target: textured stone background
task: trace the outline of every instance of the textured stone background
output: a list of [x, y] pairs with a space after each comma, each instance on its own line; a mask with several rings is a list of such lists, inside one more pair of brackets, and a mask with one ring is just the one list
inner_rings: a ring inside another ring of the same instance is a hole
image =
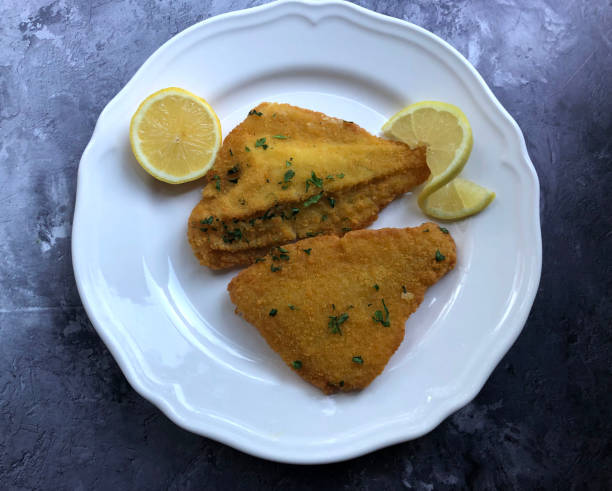
[[347, 462], [317, 467], [289, 466], [263, 461], [179, 429], [133, 391], [89, 323], [75, 288], [70, 259], [70, 238], [78, 161], [102, 108], [155, 49], [179, 31], [206, 17], [260, 3], [247, 1], [101, 0], [3, 0], [0, 4], [0, 293], [0, 487], [7, 489], [181, 489], [187, 487], [302, 489], [324, 486], [355, 489], [540, 488], [612, 489], [612, 355], [612, 259], [612, 202], [610, 198], [612, 158], [612, 3], [606, 0], [359, 1], [366, 7], [419, 24], [450, 42], [473, 63], [525, 132], [529, 151], [540, 177], [544, 264], [540, 290], [525, 330], [474, 402], [447, 419], [430, 435]]

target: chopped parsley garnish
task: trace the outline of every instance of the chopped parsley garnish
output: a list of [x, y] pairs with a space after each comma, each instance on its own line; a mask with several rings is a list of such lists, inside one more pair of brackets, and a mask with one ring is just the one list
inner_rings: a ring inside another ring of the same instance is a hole
[[292, 362], [292, 365], [294, 369], [298, 370], [302, 368], [302, 362], [300, 360], [296, 360]]
[[283, 268], [280, 266], [276, 267], [276, 266], [273, 265], [275, 264], [271, 264], [271, 272], [276, 272], [281, 270]]
[[303, 206], [304, 208], [316, 203], [321, 199], [323, 193], [322, 192], [318, 194], [311, 197], [303, 203]]
[[288, 137], [289, 136], [281, 135], [274, 135], [271, 137], [278, 139], [287, 139]]
[[439, 227], [440, 230], [445, 234], [449, 234], [449, 233], [448, 229], [447, 229], [443, 227]]
[[329, 175], [325, 177], [327, 178], [326, 179], [330, 180], [334, 180], [334, 179], [333, 175]]
[[315, 237], [318, 233], [311, 232], [307, 232], [306, 235], [308, 237]]
[[294, 216], [298, 214], [300, 210], [297, 208], [292, 208], [292, 216]]
[[200, 231], [205, 232], [209, 231], [208, 230], [207, 228], [200, 228]]
[[329, 316], [329, 320], [328, 325], [332, 334], [343, 334], [340, 327], [349, 317], [348, 313], [343, 313], [339, 316]]
[[286, 171], [284, 175], [284, 182], [287, 183], [291, 181], [291, 180], [295, 175], [295, 171], [294, 171], [291, 169], [290, 169]]
[[352, 230], [352, 228], [350, 227], [343, 227], [342, 230], [344, 232], [348, 232]]
[[235, 228], [234, 230], [226, 232], [223, 236], [223, 239], [224, 243], [231, 243], [238, 240], [242, 239], [242, 233], [240, 229], [239, 228]]
[[255, 263], [257, 263], [265, 261], [265, 258], [263, 258], [259, 257], [261, 258], [256, 258], [255, 261]]
[[323, 180], [317, 177], [314, 171], [311, 171], [311, 178], [309, 178], [306, 182], [306, 191], [308, 191], [310, 184], [312, 184], [318, 188], [322, 188], [323, 184]]
[[214, 220], [214, 218], [213, 216], [209, 216], [209, 217], [200, 221], [201, 224], [212, 224]]
[[321, 222], [326, 221], [328, 218], [328, 216], [324, 214], [324, 215], [321, 216]]
[[288, 306], [290, 310], [296, 311], [294, 310], [299, 310], [298, 307], [294, 306], [296, 305], [289, 304]]
[[352, 356], [352, 361], [355, 363], [362, 365], [363, 363], [363, 358], [360, 356], [354, 356], [353, 358]]
[[290, 167], [292, 164], [290, 161], [286, 161], [286, 167]]
[[344, 380], [340, 380], [338, 385], [341, 387], [343, 387], [345, 383]]
[[374, 284], [373, 286], [376, 291], [379, 291], [379, 286], [378, 284]]
[[277, 313], [277, 309], [271, 309], [269, 313], [269, 316], [273, 316], [272, 317], [276, 315]]
[[340, 179], [343, 179], [345, 175], [343, 174], [345, 173], [339, 173], [341, 174], [337, 174], [336, 177]]
[[221, 190], [220, 177], [217, 175], [215, 175], [214, 178], [216, 182], [215, 184], [215, 188], [219, 191]]
[[335, 207], [335, 199], [333, 197], [329, 197], [328, 199], [329, 201], [330, 207], [333, 208]]
[[262, 112], [258, 112], [256, 109], [252, 109], [254, 110], [249, 111], [248, 115], [250, 116], [253, 115], [262, 116], [263, 114]]
[[230, 156], [233, 156], [233, 153], [230, 147], [229, 152]]
[[250, 152], [250, 148], [247, 146], [245, 146], [245, 150], [246, 152]]
[[237, 183], [239, 179], [240, 178], [236, 178], [232, 179], [228, 179], [228, 181], [232, 183], [237, 184]]
[[281, 253], [280, 256], [279, 254], [280, 259], [288, 261], [290, 258], [288, 254]]
[[279, 252], [284, 253], [288, 253], [288, 250], [284, 249], [283, 247], [279, 246], [278, 248]]
[[385, 327], [389, 327], [390, 325], [389, 316], [389, 312], [384, 301], [384, 299], [382, 299], [382, 303], [384, 310], [384, 317], [382, 312], [379, 310], [377, 310], [372, 318], [375, 322], [379, 322]]
[[436, 252], [435, 256], [436, 262], [440, 262], [444, 260], [445, 260], [445, 256], [438, 250], [436, 250]]
[[262, 147], [265, 151], [268, 147], [268, 145], [266, 143], [266, 137], [263, 137], [256, 140], [255, 147]]
[[312, 248], [307, 248], [309, 249], [303, 249], [304, 252], [308, 255], [310, 255]]
[[237, 173], [238, 173], [239, 169], [239, 165], [237, 164], [228, 170], [227, 174], [230, 175]]
[[406, 285], [402, 285], [402, 289], [403, 293], [407, 293], [407, 290], [405, 286]]

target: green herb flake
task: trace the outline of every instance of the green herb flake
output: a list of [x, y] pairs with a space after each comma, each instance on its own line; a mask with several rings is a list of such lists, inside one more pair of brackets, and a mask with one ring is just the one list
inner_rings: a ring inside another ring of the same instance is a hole
[[321, 216], [321, 222], [323, 222], [327, 220], [328, 218], [328, 216], [324, 214], [324, 215]]
[[271, 272], [276, 272], [282, 270], [282, 267], [281, 266], [277, 267], [273, 264], [271, 264]]
[[330, 180], [334, 180], [334, 176], [333, 175], [329, 175], [325, 177], [327, 178], [326, 179]]
[[335, 207], [335, 199], [333, 197], [329, 197], [328, 199], [329, 201], [330, 207], [333, 208]]
[[263, 137], [256, 140], [255, 147], [262, 147], [265, 151], [268, 147], [268, 145], [266, 143], [266, 137]]
[[281, 135], [274, 135], [271, 137], [278, 139], [287, 139], [288, 137], [289, 136]]
[[306, 236], [310, 238], [315, 237], [318, 233], [311, 232], [307, 232], [306, 235]]
[[344, 232], [349, 232], [353, 229], [350, 227], [343, 227], [342, 230]]
[[230, 175], [235, 174], [239, 172], [239, 165], [237, 164], [235, 165], [227, 171], [227, 174]]
[[245, 150], [246, 152], [250, 152], [250, 148], [247, 146], [245, 146]]
[[288, 253], [288, 250], [284, 249], [283, 247], [279, 246], [278, 248], [279, 252], [284, 253]]
[[217, 175], [215, 175], [214, 178], [216, 182], [215, 183], [215, 188], [219, 191], [221, 190], [220, 177]]
[[281, 260], [286, 260], [287, 262], [290, 258], [288, 254], [280, 254], [279, 256]]
[[389, 312], [384, 301], [384, 299], [382, 299], [382, 303], [384, 310], [384, 316], [382, 311], [378, 310], [375, 312], [373, 317], [372, 318], [375, 322], [379, 322], [380, 323], [385, 327], [390, 327], [389, 314]]
[[343, 179], [345, 175], [343, 174], [345, 173], [339, 173], [341, 174], [337, 174], [336, 177], [340, 179]]
[[379, 291], [379, 286], [378, 284], [374, 284], [373, 286], [376, 291]]
[[204, 227], [200, 228], [200, 231], [205, 232], [209, 231], [208, 230], [207, 228], [202, 228]]
[[445, 234], [449, 234], [449, 233], [448, 229], [447, 229], [443, 227], [439, 227], [440, 231], [441, 231]]
[[265, 258], [263, 258], [259, 257], [261, 258], [256, 258], [255, 261], [255, 263], [264, 262], [265, 260]]
[[445, 256], [438, 250], [436, 250], [436, 252], [435, 256], [436, 262], [440, 262], [445, 260]]
[[291, 180], [295, 175], [295, 171], [294, 171], [291, 169], [290, 169], [286, 171], [284, 175], [284, 182], [287, 183], [291, 181]]
[[278, 312], [276, 308], [275, 310], [274, 308], [270, 310], [269, 315], [269, 316], [273, 317], [276, 316], [277, 312]]
[[320, 194], [314, 195], [307, 200], [303, 203], [303, 207], [305, 208], [313, 204], [316, 204], [321, 198], [323, 194], [322, 191]]
[[[229, 231], [224, 234], [222, 238], [223, 238], [224, 243], [232, 243], [241, 239], [242, 239], [242, 231], [238, 228], [236, 228], [231, 231]], [[224, 227], [226, 228], [226, 226], [224, 223]]]
[[311, 253], [312, 248], [307, 248], [309, 249], [303, 249], [304, 252], [308, 255], [312, 254]]
[[237, 183], [239, 179], [240, 178], [235, 178], [231, 179], [229, 179], [227, 180], [231, 183], [237, 184]]
[[344, 380], [340, 380], [338, 385], [340, 386], [338, 387], [343, 387], [345, 383]]
[[343, 313], [338, 316], [329, 316], [328, 328], [332, 334], [338, 334], [343, 335], [340, 327], [349, 317], [348, 313]]
[[255, 109], [254, 109], [248, 112], [248, 114], [249, 116], [254, 115], [261, 116], [264, 114], [261, 112], [259, 112]]
[[402, 285], [402, 290], [404, 294], [407, 293], [407, 290], [405, 285]]
[[306, 182], [306, 191], [308, 191], [310, 184], [311, 184], [319, 188], [323, 188], [323, 180], [316, 176], [315, 172], [311, 170], [311, 178], [309, 178]]
[[290, 304], [288, 306], [290, 310], [295, 311], [295, 310], [299, 310], [299, 308], [294, 305]]
[[200, 221], [201, 224], [212, 224], [214, 220], [214, 218], [213, 216], [209, 216], [209, 217]]
[[292, 362], [292, 365], [294, 369], [298, 370], [302, 368], [302, 362], [300, 360], [296, 360]]
[[290, 167], [292, 164], [290, 161], [286, 161], [285, 165], [287, 166], [285, 167]]
[[360, 356], [356, 356], [352, 357], [352, 359], [353, 362], [358, 364], [363, 365], [363, 358]]
[[229, 152], [230, 156], [233, 156], [233, 153], [231, 148], [230, 147]]

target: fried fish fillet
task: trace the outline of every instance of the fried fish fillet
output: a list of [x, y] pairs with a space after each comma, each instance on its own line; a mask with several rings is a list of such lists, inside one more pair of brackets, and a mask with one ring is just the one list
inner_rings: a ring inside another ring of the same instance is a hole
[[[324, 234], [342, 235], [349, 231], [367, 227], [377, 218], [379, 211], [395, 198], [411, 189], [413, 182], [411, 176], [401, 174], [377, 180], [370, 184], [356, 187], [307, 207], [280, 207], [271, 212], [269, 217], [255, 219], [250, 222], [242, 221], [223, 223], [200, 209], [194, 215], [208, 217], [203, 219], [191, 219], [189, 227], [188, 236], [194, 251], [201, 263], [215, 269], [221, 269], [249, 263], [267, 253], [269, 248], [313, 235]], [[221, 234], [229, 247], [225, 248], [215, 248], [212, 244], [212, 238]]]
[[403, 339], [406, 321], [423, 300], [426, 290], [453, 268], [456, 262], [455, 243], [448, 232], [432, 222], [414, 228], [352, 231], [341, 238], [334, 236], [320, 236], [277, 248], [262, 261], [240, 272], [228, 285], [228, 291], [238, 313], [255, 326], [273, 350], [300, 376], [326, 393], [363, 389], [381, 372]]
[[378, 138], [352, 123], [286, 104], [262, 103], [250, 112], [245, 121], [236, 127], [226, 138], [213, 167], [207, 175], [209, 183], [204, 189], [202, 199], [192, 212], [189, 221], [188, 237], [195, 254], [203, 264], [216, 269], [246, 263], [258, 256], [263, 248], [322, 233], [342, 234], [348, 230], [365, 227], [375, 220], [379, 211], [395, 198], [425, 180], [429, 175], [424, 148], [411, 149], [403, 143]]
[[204, 188], [202, 200], [210, 201], [209, 208], [214, 216], [222, 219], [249, 218], [263, 214], [272, 207], [284, 203], [301, 203], [322, 193], [334, 193], [389, 175], [416, 170], [415, 185], [425, 180], [429, 174], [423, 151], [413, 150], [404, 143], [376, 137], [353, 123], [330, 117], [325, 114], [285, 104], [264, 102], [249, 112], [247, 118], [227, 135], [212, 168], [207, 174], [209, 184]]

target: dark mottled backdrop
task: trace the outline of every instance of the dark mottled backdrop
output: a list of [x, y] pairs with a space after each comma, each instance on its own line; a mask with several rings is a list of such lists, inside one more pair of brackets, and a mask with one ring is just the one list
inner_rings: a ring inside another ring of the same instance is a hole
[[313, 467], [282, 465], [260, 460], [180, 429], [131, 389], [88, 321], [77, 294], [71, 266], [70, 239], [78, 160], [90, 137], [99, 112], [157, 47], [181, 30], [209, 16], [261, 3], [248, 1], [110, 0], [1, 0], [0, 13], [0, 489], [181, 489], [187, 487], [231, 489], [303, 489], [328, 486], [351, 489], [542, 488], [612, 489], [612, 345], [611, 325], [612, 176], [612, 4], [607, 0], [359, 1], [363, 6], [419, 24], [450, 42], [476, 66], [499, 99], [521, 125], [541, 182], [541, 211], [544, 247], [543, 276], [534, 307], [523, 333], [475, 400], [427, 436], [344, 463]]

